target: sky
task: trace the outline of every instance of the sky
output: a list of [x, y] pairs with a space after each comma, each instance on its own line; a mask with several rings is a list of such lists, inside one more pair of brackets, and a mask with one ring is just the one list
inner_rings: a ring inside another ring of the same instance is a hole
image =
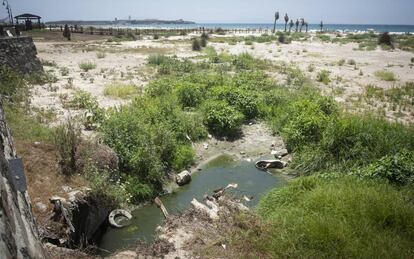
[[[326, 23], [357, 24], [399, 24], [414, 25], [414, 0], [287, 0], [206, 0], [202, 1], [196, 0], [63, 0], [8, 0], [14, 15], [25, 13], [33, 13], [43, 17], [44, 21], [65, 20], [103, 20], [126, 19], [130, 16], [134, 19], [156, 19], [169, 20], [182, 19], [202, 23], [273, 23], [274, 11], [279, 11], [282, 19], [286, 12], [292, 18], [299, 18], [303, 17], [310, 23], [318, 23], [322, 20]], [[4, 6], [0, 6], [0, 19], [7, 16]]]

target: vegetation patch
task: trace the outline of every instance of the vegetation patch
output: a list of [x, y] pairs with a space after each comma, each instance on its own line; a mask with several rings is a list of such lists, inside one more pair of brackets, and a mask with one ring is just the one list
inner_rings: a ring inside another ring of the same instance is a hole
[[374, 75], [379, 79], [385, 81], [396, 81], [397, 79], [396, 75], [391, 71], [383, 70], [381, 70], [374, 73]]
[[104, 94], [105, 96], [109, 96], [117, 98], [126, 99], [131, 98], [138, 95], [140, 92], [137, 86], [133, 84], [125, 84], [117, 82], [113, 82], [113, 83], [106, 85], [104, 90]]

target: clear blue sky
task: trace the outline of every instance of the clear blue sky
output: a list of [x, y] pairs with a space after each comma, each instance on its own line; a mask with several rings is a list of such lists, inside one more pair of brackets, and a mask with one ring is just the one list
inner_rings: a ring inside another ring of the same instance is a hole
[[[45, 21], [68, 19], [93, 20], [112, 20], [116, 17], [120, 19], [126, 19], [130, 14], [133, 19], [155, 18], [160, 19], [181, 19], [204, 23], [272, 23], [274, 12], [279, 11], [283, 17], [286, 12], [293, 18], [304, 17], [309, 23], [316, 23], [322, 20], [326, 23], [378, 24], [407, 24], [414, 25], [414, 0], [288, 0], [206, 0], [202, 1], [196, 0], [75, 0], [9, 0], [15, 15], [27, 12], [37, 14], [43, 17]], [[3, 6], [0, 6], [0, 19], [6, 16]]]

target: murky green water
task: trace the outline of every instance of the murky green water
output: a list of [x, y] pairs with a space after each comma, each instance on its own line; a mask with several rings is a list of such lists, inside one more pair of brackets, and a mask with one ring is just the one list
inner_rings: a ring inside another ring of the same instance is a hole
[[[230, 191], [237, 197], [244, 195], [254, 197], [254, 199], [246, 204], [251, 207], [256, 205], [262, 195], [274, 187], [283, 185], [285, 181], [281, 176], [273, 175], [256, 169], [253, 162], [239, 161], [235, 162], [226, 156], [221, 156], [212, 161], [200, 172], [195, 173], [190, 184], [180, 188], [172, 194], [160, 197], [170, 214], [178, 213], [191, 207], [190, 201], [195, 198], [201, 201], [204, 194], [211, 194], [213, 190], [217, 189], [231, 183], [238, 183], [238, 189]], [[133, 218], [131, 226], [121, 229], [108, 229], [99, 246], [101, 248], [112, 252], [133, 245], [138, 240], [153, 241], [155, 230], [158, 225], [162, 224], [164, 218], [160, 210], [154, 204], [150, 204], [133, 211]]]

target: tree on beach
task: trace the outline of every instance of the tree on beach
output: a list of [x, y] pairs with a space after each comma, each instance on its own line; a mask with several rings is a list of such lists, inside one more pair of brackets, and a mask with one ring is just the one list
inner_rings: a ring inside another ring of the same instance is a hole
[[296, 26], [296, 32], [298, 32], [299, 24], [299, 20], [298, 18], [295, 24]]
[[276, 12], [275, 14], [275, 18], [273, 32], [274, 34], [276, 30], [276, 25], [277, 21], [279, 18], [279, 12]]
[[285, 33], [287, 30], [287, 25], [289, 21], [289, 17], [287, 13], [286, 13], [284, 18], [285, 22]]
[[308, 22], [305, 22], [306, 32], [307, 34], [308, 30], [308, 24], [309, 26]]
[[71, 32], [70, 32], [68, 24], [65, 24], [63, 32], [63, 36], [69, 40], [70, 42], [71, 38]]
[[321, 21], [320, 25], [321, 33], [323, 30], [323, 25], [324, 27], [323, 21]]
[[300, 32], [302, 32], [302, 29], [305, 24], [304, 18], [301, 18], [300, 25]]
[[289, 26], [290, 26], [289, 29], [289, 34], [291, 32], [292, 28], [294, 25], [293, 19], [292, 21], [291, 19]]

